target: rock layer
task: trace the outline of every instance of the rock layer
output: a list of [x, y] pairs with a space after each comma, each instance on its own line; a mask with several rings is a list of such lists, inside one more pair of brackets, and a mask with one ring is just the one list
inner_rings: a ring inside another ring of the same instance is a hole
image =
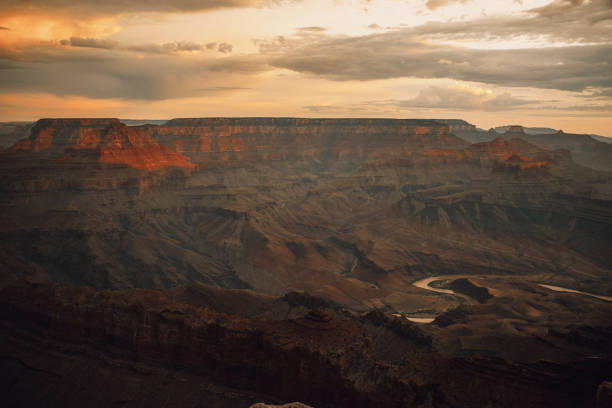
[[[0, 334], [3, 340], [0, 352], [8, 353], [31, 369], [27, 374], [9, 359], [1, 359], [4, 374], [19, 373], [17, 380], [32, 387], [30, 378], [66, 375], [61, 366], [40, 368], [46, 354], [61, 352], [68, 356], [91, 362], [82, 374], [96, 378], [100, 353], [118, 367], [134, 367], [134, 374], [174, 367], [185, 377], [207, 376], [222, 384], [230, 385], [242, 393], [255, 392], [282, 401], [300, 400], [317, 407], [401, 407], [410, 406], [455, 407], [459, 406], [542, 407], [546, 406], [567, 407], [583, 406], [594, 399], [598, 387], [612, 367], [612, 362], [605, 359], [577, 361], [567, 364], [544, 362], [524, 364], [491, 357], [453, 357], [427, 352], [409, 336], [387, 328], [386, 317], [377, 319], [375, 325], [369, 324], [373, 316], [360, 320], [333, 310], [310, 312], [308, 319], [326, 320], [336, 313], [337, 326], [323, 330], [296, 324], [289, 320], [250, 319], [224, 314], [178, 302], [163, 292], [139, 290], [97, 292], [89, 288], [71, 289], [52, 284], [34, 284], [22, 282], [5, 287], [0, 294]], [[93, 404], [106, 399], [106, 395], [88, 395]], [[59, 381], [58, 396], [71, 394]], [[40, 395], [36, 401], [44, 404], [44, 396]], [[190, 392], [197, 390], [197, 378]], [[160, 400], [155, 405], [167, 404]], [[600, 400], [606, 396], [600, 391]]]
[[18, 142], [8, 150], [13, 153], [37, 153], [47, 158], [56, 158], [60, 161], [73, 161], [82, 162], [91, 159], [97, 160], [101, 163], [117, 164], [143, 170], [157, 170], [169, 167], [178, 167], [193, 168], [194, 166], [188, 159], [153, 141], [149, 135], [141, 129], [127, 127], [117, 119], [41, 119], [33, 126], [29, 137]]
[[[421, 301], [411, 288], [411, 282], [423, 276], [455, 273], [552, 274], [560, 287], [577, 287], [584, 282], [592, 292], [606, 294], [612, 287], [606, 279], [612, 266], [610, 253], [612, 222], [610, 211], [611, 175], [578, 167], [566, 152], [549, 152], [521, 140], [500, 140], [468, 146], [450, 132], [448, 126], [430, 120], [216, 118], [174, 120], [164, 125], [125, 126], [113, 119], [40, 120], [28, 138], [1, 155], [0, 186], [1, 271], [4, 276], [25, 276], [99, 288], [168, 288], [194, 280], [221, 287], [248, 288], [274, 296], [301, 289], [358, 310], [389, 307], [403, 313], [417, 308]], [[451, 300], [428, 296], [425, 307], [442, 312], [455, 303]]]

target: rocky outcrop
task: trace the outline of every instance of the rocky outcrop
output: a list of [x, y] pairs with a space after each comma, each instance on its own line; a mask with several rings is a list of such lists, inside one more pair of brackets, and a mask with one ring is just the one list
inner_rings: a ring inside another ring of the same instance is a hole
[[123, 165], [137, 169], [150, 171], [163, 169], [168, 167], [191, 168], [196, 166], [185, 157], [176, 153], [165, 146], [155, 143], [143, 129], [127, 127], [117, 119], [41, 119], [32, 127], [29, 137], [18, 142], [8, 150], [12, 153], [34, 153], [48, 159], [56, 159], [60, 162], [84, 164], [99, 162], [106, 164]]
[[472, 298], [476, 300], [480, 303], [484, 303], [492, 297], [487, 288], [475, 284], [470, 280], [465, 278], [462, 278], [451, 281], [450, 288], [456, 292], [461, 293]]
[[364, 314], [361, 318], [364, 321], [369, 322], [378, 327], [384, 327], [395, 333], [399, 336], [419, 346], [419, 347], [424, 346], [429, 349], [432, 345], [432, 337], [428, 335], [416, 326], [406, 319], [401, 317], [390, 316], [378, 310], [374, 310]]
[[477, 130], [476, 126], [464, 120], [458, 119], [435, 119], [439, 122], [448, 125], [451, 132], [455, 133], [455, 134], [463, 132], [472, 132]]
[[[71, 344], [101, 349], [109, 356], [157, 364], [179, 366], [209, 374], [219, 382], [233, 387], [255, 391], [286, 400], [298, 399], [321, 406], [329, 403], [339, 406], [374, 406], [367, 393], [358, 390], [360, 386], [344, 377], [351, 371], [350, 364], [357, 359], [357, 353], [366, 347], [364, 333], [356, 324], [348, 321], [322, 331], [285, 321], [250, 320], [222, 314], [176, 302], [161, 292], [139, 290], [124, 292], [96, 292], [91, 289], [69, 289], [46, 284], [13, 286], [4, 290], [0, 307], [0, 317], [5, 331], [11, 323], [22, 332], [31, 330]], [[411, 398], [407, 388], [405, 394], [398, 399]], [[363, 364], [373, 364], [361, 358]]]
[[549, 152], [518, 138], [507, 140], [500, 136], [489, 142], [475, 143], [464, 149], [427, 150], [422, 154], [433, 163], [462, 163], [493, 168], [493, 172], [504, 173], [523, 174], [544, 175], [549, 174], [549, 166], [564, 166], [572, 161], [567, 151]]
[[337, 327], [338, 323], [330, 314], [322, 310], [311, 310], [304, 316], [300, 318], [292, 320], [293, 322], [303, 327], [304, 327], [316, 330], [328, 330], [333, 329]]
[[559, 131], [555, 133], [527, 134], [517, 127], [511, 127], [502, 137], [507, 140], [513, 139], [518, 137], [545, 149], [553, 151], [561, 149], [571, 152], [572, 158], [579, 164], [589, 168], [607, 171], [612, 171], [612, 162], [610, 158], [612, 155], [612, 145], [595, 139], [588, 135], [584, 134], [575, 134]]
[[460, 306], [456, 308], [443, 313], [436, 317], [433, 323], [440, 327], [446, 327], [458, 323], [465, 322], [470, 314], [470, 309], [466, 306]]

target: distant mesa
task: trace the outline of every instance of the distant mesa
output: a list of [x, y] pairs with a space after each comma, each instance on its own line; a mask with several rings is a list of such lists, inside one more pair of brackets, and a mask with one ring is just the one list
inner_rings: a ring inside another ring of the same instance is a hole
[[[555, 163], [562, 159], [569, 159], [561, 152], [556, 153], [544, 150], [519, 138], [513, 138], [510, 140], [503, 139], [510, 133], [503, 134], [503, 138], [500, 134], [494, 140], [487, 142], [475, 143], [464, 149], [453, 149], [429, 150], [424, 152], [424, 156], [434, 157], [457, 162], [470, 163], [481, 166], [489, 163], [492, 167], [494, 172], [518, 172], [529, 169], [537, 169], [544, 168], [553, 162]], [[516, 126], [512, 135], [518, 137], [522, 135], [522, 127]]]
[[319, 330], [328, 330], [333, 329], [337, 326], [338, 322], [327, 312], [319, 309], [311, 310], [304, 316], [293, 320], [298, 325], [312, 329]]
[[87, 162], [93, 160], [102, 163], [123, 165], [141, 170], [154, 171], [169, 167], [195, 168], [195, 164], [191, 163], [187, 157], [178, 154], [167, 147], [154, 142], [144, 129], [127, 127], [117, 119], [40, 119], [33, 127], [29, 136], [13, 145], [9, 150], [14, 153], [33, 153], [62, 162]]
[[515, 134], [520, 135], [524, 135], [525, 133], [524, 127], [519, 125], [511, 125], [513, 126], [509, 126], [508, 130], [504, 133], [506, 134], [510, 134], [514, 135]]
[[444, 124], [448, 125], [451, 132], [464, 131], [473, 131], [477, 129], [476, 126], [464, 120], [460, 119], [438, 119], [437, 121]]

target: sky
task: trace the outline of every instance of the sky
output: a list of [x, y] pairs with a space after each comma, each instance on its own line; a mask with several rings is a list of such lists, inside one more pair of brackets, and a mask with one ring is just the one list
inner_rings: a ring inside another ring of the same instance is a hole
[[0, 121], [33, 120], [43, 117], [106, 117], [160, 119], [179, 117], [247, 116], [442, 118], [462, 118], [484, 129], [502, 125], [544, 126], [571, 132], [612, 135], [612, 0], [130, 0], [0, 0]]

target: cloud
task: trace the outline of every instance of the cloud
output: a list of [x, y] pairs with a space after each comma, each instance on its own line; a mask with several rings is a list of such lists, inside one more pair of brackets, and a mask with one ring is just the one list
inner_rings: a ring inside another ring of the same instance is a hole
[[426, 108], [443, 109], [466, 110], [481, 110], [492, 111], [512, 109], [526, 105], [537, 103], [537, 101], [527, 100], [514, 97], [508, 93], [503, 93], [499, 95], [495, 95], [493, 91], [463, 84], [456, 84], [447, 88], [432, 86], [422, 89], [415, 98], [395, 102], [397, 106], [404, 108]]
[[311, 113], [320, 114], [338, 114], [342, 115], [347, 114], [366, 114], [371, 112], [371, 107], [366, 105], [360, 106], [354, 104], [350, 105], [339, 106], [335, 105], [309, 105], [302, 107], [306, 110]]
[[204, 50], [205, 46], [194, 42], [189, 41], [185, 42], [173, 42], [158, 44], [142, 44], [121, 46], [121, 49], [143, 53], [170, 54], [183, 51], [184, 52], [192, 52]]
[[260, 7], [269, 4], [279, 3], [278, 1], [256, 0], [175, 0], [171, 1], [161, 0], [81, 0], [77, 1], [69, 0], [0, 0], [0, 8], [5, 13], [53, 13], [88, 17], [95, 16], [145, 12], [168, 12], [173, 13], [206, 11], [224, 8]]
[[222, 53], [231, 53], [233, 49], [233, 47], [231, 44], [225, 43], [221, 43], [218, 47], [218, 51]]
[[311, 41], [307, 39], [278, 39], [260, 46], [262, 53], [269, 55], [270, 63], [275, 66], [336, 81], [356, 80], [361, 81], [406, 77], [421, 78], [449, 78], [457, 80], [516, 87], [527, 87], [579, 91], [589, 88], [612, 89], [612, 76], [609, 68], [612, 64], [612, 44], [602, 44], [529, 49], [481, 50], [424, 41], [413, 34], [412, 28], [357, 37], [327, 37]]
[[114, 49], [141, 53], [164, 54], [171, 54], [179, 52], [197, 52], [207, 50], [216, 50], [224, 54], [231, 53], [233, 49], [233, 45], [226, 43], [217, 44], [216, 42], [209, 43], [205, 45], [190, 41], [182, 41], [157, 44], [153, 43], [147, 44], [136, 44], [124, 45], [116, 41], [105, 39], [76, 37], [72, 37], [68, 40], [60, 40], [59, 44], [65, 46], [102, 49], [109, 50]]
[[4, 30], [5, 31], [10, 31], [10, 28], [5, 27], [1, 26], [0, 27], [0, 31]]
[[0, 60], [4, 57], [2, 75], [0, 75], [0, 92], [40, 92], [58, 95], [72, 95], [90, 98], [110, 98], [148, 100], [157, 100], [201, 95], [203, 89], [216, 88], [216, 92], [251, 86], [260, 72], [270, 69], [265, 60], [257, 56], [244, 57], [242, 56], [215, 58], [208, 57], [204, 54], [192, 54], [179, 58], [171, 54], [144, 53], [136, 57], [129, 51], [119, 48], [102, 50], [84, 47], [53, 47], [44, 44], [19, 51], [18, 55], [0, 51]]
[[302, 27], [298, 28], [298, 31], [303, 32], [323, 32], [327, 30], [325, 27], [314, 26], [310, 26], [308, 27]]
[[603, 89], [599, 89], [595, 88], [596, 89], [587, 89], [585, 93], [578, 96], [591, 100], [603, 100], [612, 99], [612, 88]]
[[119, 44], [119, 42], [107, 39], [89, 38], [76, 37], [72, 37], [68, 40], [61, 40], [60, 43], [62, 45], [68, 45], [74, 47], [85, 47], [90, 48], [109, 49], [116, 48]]
[[544, 18], [555, 19], [576, 20], [576, 17], [582, 17], [586, 15], [591, 23], [595, 23], [612, 19], [612, 0], [556, 0], [542, 7], [531, 9], [530, 12]]
[[527, 10], [523, 15], [511, 16], [486, 17], [467, 21], [443, 22], [431, 22], [409, 29], [411, 35], [429, 39], [442, 40], [454, 39], [461, 40], [503, 40], [530, 37], [534, 39], [546, 38], [550, 41], [576, 43], [609, 43], [612, 39], [612, 31], [609, 26], [612, 19], [612, 0], [573, 0], [569, 1], [554, 1], [543, 7]]
[[215, 87], [203, 88], [199, 88], [198, 91], [207, 92], [222, 92], [229, 91], [246, 90], [250, 90], [254, 88], [247, 87], [243, 87], [223, 86], [213, 86]]
[[465, 4], [465, 3], [470, 0], [428, 0], [426, 3], [427, 8], [431, 9], [429, 10], [434, 10], [438, 8], [447, 6], [454, 3], [458, 3]]

